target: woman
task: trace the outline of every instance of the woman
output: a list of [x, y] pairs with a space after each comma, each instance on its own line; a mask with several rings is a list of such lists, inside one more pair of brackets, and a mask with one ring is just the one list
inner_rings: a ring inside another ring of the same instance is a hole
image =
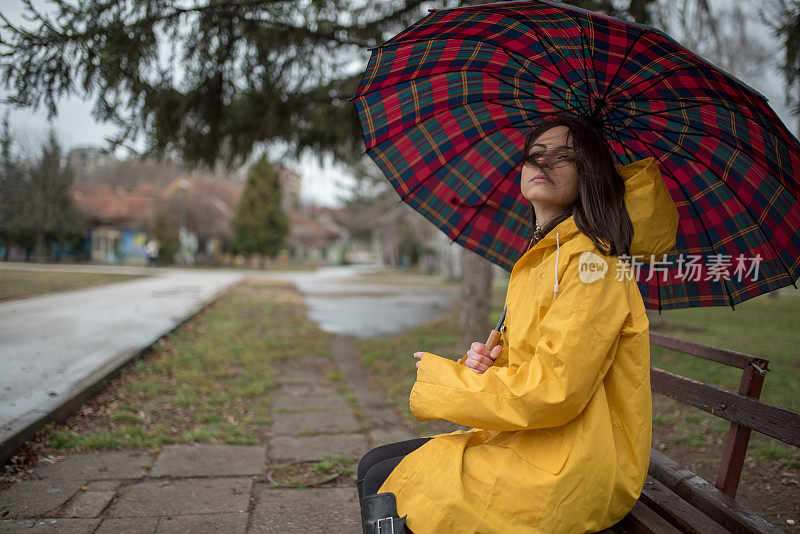
[[[358, 470], [365, 532], [375, 532], [375, 517], [391, 517], [395, 532], [401, 532], [404, 525], [418, 534], [454, 532], [513, 533], [593, 532], [609, 527], [625, 516], [638, 498], [646, 476], [651, 438], [648, 319], [635, 279], [619, 269], [617, 256], [660, 256], [674, 247], [678, 215], [653, 158], [615, 169], [608, 148], [591, 124], [577, 118], [559, 117], [537, 125], [526, 139], [520, 190], [532, 205], [535, 229], [533, 244], [512, 269], [506, 300], [507, 314], [502, 347], [490, 352], [477, 342], [458, 363], [427, 352], [417, 353], [417, 379], [410, 396], [411, 411], [418, 420], [444, 419], [475, 428], [377, 448], [364, 456]], [[388, 521], [383, 519], [381, 532], [388, 532]]]

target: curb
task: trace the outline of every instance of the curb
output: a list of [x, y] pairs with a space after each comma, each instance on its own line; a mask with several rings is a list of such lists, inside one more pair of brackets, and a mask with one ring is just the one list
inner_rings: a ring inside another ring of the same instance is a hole
[[60, 423], [76, 413], [84, 402], [95, 395], [114, 378], [118, 376], [122, 368], [138, 358], [157, 341], [178, 328], [205, 309], [232, 287], [242, 282], [243, 278], [219, 290], [176, 321], [172, 326], [158, 333], [147, 342], [132, 349], [121, 352], [82, 380], [66, 394], [64, 400], [54, 407], [46, 410], [33, 410], [0, 429], [0, 465], [5, 464], [6, 460], [25, 442], [33, 438], [40, 429], [50, 422]]

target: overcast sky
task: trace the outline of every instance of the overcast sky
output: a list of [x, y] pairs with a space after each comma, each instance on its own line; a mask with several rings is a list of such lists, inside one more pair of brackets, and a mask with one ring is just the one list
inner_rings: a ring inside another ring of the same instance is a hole
[[[58, 101], [59, 114], [52, 124], [66, 149], [82, 146], [104, 146], [106, 137], [116, 133], [116, 127], [96, 122], [91, 115], [92, 101], [82, 101], [74, 96]], [[304, 157], [298, 164], [297, 169], [303, 177], [303, 199], [309, 202], [324, 205], [336, 205], [341, 197], [347, 193], [342, 185], [351, 182], [345, 171], [328, 163], [321, 166], [308, 157]], [[790, 125], [790, 131], [794, 132], [797, 120], [791, 116], [784, 102], [782, 84], [776, 70], [770, 65], [758, 79], [743, 80], [763, 94], [784, 122]], [[37, 111], [12, 109], [10, 115], [11, 130], [32, 146], [45, 137], [48, 127], [45, 108]], [[22, 2], [18, 0], [0, 0], [0, 11], [13, 22], [21, 22]], [[753, 27], [763, 35], [766, 42], [775, 46], [775, 62], [781, 57], [778, 45], [754, 15], [752, 19]], [[723, 2], [716, 1], [711, 4], [718, 9], [730, 0]], [[0, 104], [0, 112], [5, 113], [9, 106]], [[750, 6], [758, 5], [751, 0], [747, 0]]]

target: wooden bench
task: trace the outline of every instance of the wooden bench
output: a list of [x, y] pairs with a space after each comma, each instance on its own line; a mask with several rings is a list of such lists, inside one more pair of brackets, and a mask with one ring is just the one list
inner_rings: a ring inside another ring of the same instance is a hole
[[650, 332], [651, 345], [742, 369], [742, 376], [738, 393], [653, 367], [651, 371], [651, 390], [731, 421], [715, 486], [709, 483], [656, 450], [652, 449], [648, 476], [642, 494], [630, 514], [603, 534], [674, 533], [710, 534], [731, 532], [742, 533], [773, 533], [782, 531], [737, 503], [735, 497], [752, 429], [800, 448], [800, 414], [759, 401], [769, 362], [761, 358]]

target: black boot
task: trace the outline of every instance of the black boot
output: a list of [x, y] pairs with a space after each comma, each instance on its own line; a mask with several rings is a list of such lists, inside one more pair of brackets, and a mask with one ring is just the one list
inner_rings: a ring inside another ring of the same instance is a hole
[[363, 534], [406, 534], [405, 523], [405, 516], [402, 518], [398, 517], [397, 512], [395, 494], [387, 492], [368, 496], [360, 500]]
[[363, 497], [363, 487], [364, 479], [360, 479], [362, 480], [357, 480], [357, 487], [359, 500], [360, 502]]

